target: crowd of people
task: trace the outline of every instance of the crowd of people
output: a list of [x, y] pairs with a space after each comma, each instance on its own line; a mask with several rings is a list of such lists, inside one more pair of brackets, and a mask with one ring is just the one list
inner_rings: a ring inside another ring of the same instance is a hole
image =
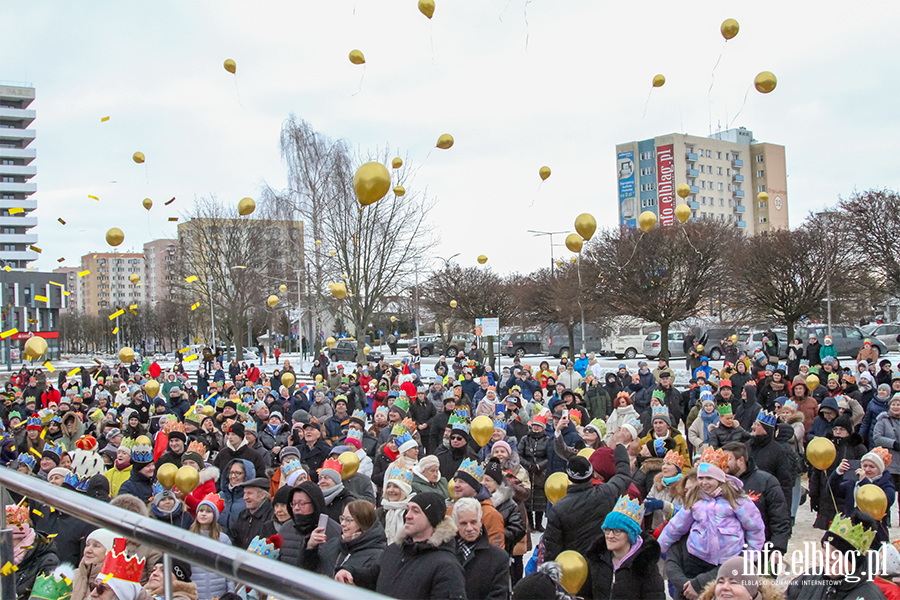
[[[180, 362], [170, 371], [156, 364], [100, 365], [73, 373], [23, 369], [5, 386], [0, 461], [1, 465], [85, 496], [344, 583], [400, 599], [609, 598], [777, 598], [784, 594], [768, 579], [746, 569], [745, 553], [770, 549], [774, 565], [788, 549], [800, 507], [809, 504], [827, 547], [841, 549], [833, 564], [859, 571], [870, 548], [894, 557], [875, 578], [807, 573], [790, 582], [787, 598], [899, 598], [900, 555], [890, 542], [890, 509], [879, 522], [857, 507], [856, 492], [867, 483], [881, 488], [892, 507], [900, 484], [900, 377], [888, 360], [862, 359], [848, 368], [830, 354], [812, 356], [813, 339], [782, 364], [775, 355], [730, 353], [722, 369], [711, 369], [697, 340], [690, 341], [688, 385], [675, 388], [675, 373], [666, 360], [603, 372], [592, 354], [533, 366], [519, 359], [495, 372], [477, 348], [436, 363], [433, 377], [425, 377], [415, 359], [345, 367], [319, 355], [305, 379], [286, 360], [269, 373], [253, 364], [223, 364], [213, 355], [192, 374]], [[7, 522], [13, 529], [17, 597], [59, 600], [48, 589], [69, 593], [71, 600], [143, 600], [160, 595], [166, 576], [182, 600], [257, 598], [256, 591], [180, 560], [165, 574], [160, 554], [135, 539], [125, 539], [25, 497], [3, 497]], [[817, 471], [805, 461], [805, 446], [819, 436], [833, 441], [837, 454], [829, 468]], [[585, 565], [573, 590], [572, 553]], [[185, 469], [194, 476], [172, 482]], [[69, 575], [56, 568], [72, 564]]]

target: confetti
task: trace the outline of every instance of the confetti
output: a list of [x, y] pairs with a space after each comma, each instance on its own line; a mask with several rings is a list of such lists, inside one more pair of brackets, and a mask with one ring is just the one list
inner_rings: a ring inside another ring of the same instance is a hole
[[190, 310], [192, 310], [192, 311], [196, 309], [200, 306], [200, 302], [197, 302], [192, 305], [191, 304]]
[[7, 265], [6, 265], [2, 268], [8, 272], [11, 272], [12, 269]]
[[47, 368], [49, 372], [53, 372], [56, 370], [49, 361], [45, 361], [47, 362], [43, 363], [43, 366]]
[[70, 295], [70, 292], [64, 290], [62, 291], [63, 295], [68, 296]]
[[49, 284], [52, 285], [60, 287], [64, 287], [64, 284], [56, 282], [50, 281]]
[[188, 346], [185, 347], [178, 351], [183, 354], [189, 351], [190, 351], [190, 347]]
[[97, 359], [93, 359], [93, 363], [94, 362], [97, 364], [102, 366], [102, 362]]
[[106, 116], [101, 118], [101, 122], [105, 122], [110, 120], [110, 117], [108, 116]]
[[178, 217], [169, 217], [168, 220], [170, 222], [176, 222], [178, 221]]
[[66, 258], [62, 257], [56, 260], [58, 261], [56, 262], [60, 263], [64, 262]]
[[45, 296], [37, 295], [35, 295], [34, 300], [42, 302], [49, 303], [49, 298]]
[[174, 197], [168, 201], [164, 203], [165, 206], [169, 205], [174, 202], [176, 198]]
[[1, 333], [0, 334], [0, 339], [5, 339], [19, 332], [17, 328], [13, 328], [8, 330]]
[[42, 249], [39, 248], [39, 247], [32, 245], [30, 245], [29, 248], [31, 250], [38, 253], [42, 253]]
[[62, 225], [66, 225], [66, 221], [61, 218], [58, 218], [58, 223], [59, 221]]
[[17, 567], [12, 564], [12, 563], [8, 561], [3, 566], [0, 570], [0, 575], [4, 576], [4, 577], [8, 576], [14, 572], [17, 571]]
[[108, 583], [113, 577], [113, 573], [110, 573], [103, 579], [103, 583]]
[[84, 270], [78, 273], [78, 277], [80, 277], [85, 276], [90, 274], [90, 270]]
[[198, 276], [194, 275], [195, 276], [190, 276], [185, 279], [185, 280], [187, 283], [191, 283], [198, 280], [199, 279]]
[[72, 377], [79, 373], [81, 371], [80, 367], [76, 367], [76, 368], [72, 370], [67, 373], [67, 377]]
[[124, 315], [124, 311], [123, 309], [119, 309], [119, 310], [109, 316], [109, 320], [113, 320], [118, 317]]
[[32, 513], [40, 517], [42, 517], [44, 516], [42, 512], [36, 509], [34, 509], [33, 508]]
[[235, 269], [245, 269], [248, 267], [241, 265], [243, 266], [235, 266], [231, 268]]
[[8, 212], [9, 215], [13, 215], [21, 213], [24, 213], [24, 208], [18, 207], [14, 207], [16, 208], [10, 208]]
[[199, 359], [197, 354], [193, 354], [183, 359], [187, 362], [188, 362]]
[[119, 330], [119, 328], [118, 326], [113, 329], [112, 334], [117, 334]]
[[91, 195], [88, 195], [88, 198], [91, 199], [98, 201], [99, 201], [99, 198], [95, 196]]
[[29, 319], [26, 321], [30, 324], [35, 324], [39, 321], [36, 319]]

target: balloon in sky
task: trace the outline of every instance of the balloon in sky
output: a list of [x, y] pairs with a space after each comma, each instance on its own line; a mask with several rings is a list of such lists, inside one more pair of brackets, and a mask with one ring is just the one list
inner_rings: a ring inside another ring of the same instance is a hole
[[393, 189], [394, 194], [397, 196], [401, 196], [405, 195], [406, 191], [404, 187], [402, 186], [395, 186]]
[[133, 154], [133, 159], [135, 163], [140, 164], [145, 162], [145, 157], [143, 153], [139, 151]]
[[458, 304], [456, 300], [451, 300], [450, 303], [449, 302], [451, 308], [455, 308], [459, 305]]
[[539, 169], [539, 174], [542, 180], [545, 180], [549, 178], [551, 174], [551, 170], [548, 166], [544, 166]]
[[230, 59], [226, 59], [223, 65], [225, 70], [232, 74], [236, 74], [236, 64], [234, 60]]
[[366, 61], [362, 51], [355, 49], [350, 52], [349, 57], [350, 62], [356, 65], [360, 65], [365, 63]]
[[777, 84], [777, 78], [771, 71], [763, 71], [757, 75], [754, 81], [754, 85], [759, 92], [767, 94], [774, 90]]
[[433, 16], [435, 8], [435, 0], [418, 0], [418, 8], [420, 12], [428, 18], [431, 19]]
[[485, 255], [479, 255], [477, 259], [478, 263], [483, 265], [484, 263], [485, 265], [489, 258]]
[[654, 228], [656, 224], [657, 219], [656, 214], [651, 211], [643, 211], [639, 216], [638, 223], [642, 231], [647, 232]]
[[149, 198], [145, 198], [142, 202], [142, 206], [147, 210], [149, 211], [152, 207], [152, 200]]
[[287, 286], [285, 284], [281, 284], [279, 287], [279, 291], [284, 294], [287, 290]]
[[372, 161], [364, 164], [359, 167], [354, 176], [353, 183], [354, 189], [361, 205], [366, 206], [374, 203], [383, 198], [391, 188], [391, 181], [390, 174], [386, 167], [380, 163]]
[[444, 134], [439, 137], [437, 142], [436, 147], [442, 149], [448, 149], [452, 147], [454, 143], [454, 139], [452, 135], [448, 134]]
[[129, 281], [133, 284], [137, 284], [140, 280], [140, 276], [136, 273], [129, 276]]
[[724, 20], [720, 27], [721, 33], [726, 40], [729, 40], [735, 37], [738, 33], [740, 28], [738, 22], [734, 19], [731, 18]]
[[576, 232], [586, 241], [590, 240], [596, 230], [597, 224], [595, 218], [591, 215], [587, 213], [583, 213], [577, 216], [574, 223]]
[[239, 201], [238, 208], [239, 214], [242, 216], [246, 216], [252, 214], [255, 209], [255, 202], [252, 198], [246, 197]]
[[767, 202], [769, 198], [768, 194], [765, 192], [760, 192], [757, 197], [758, 201], [761, 202]]
[[106, 240], [109, 245], [114, 246], [119, 246], [124, 240], [124, 233], [120, 228], [114, 227], [108, 230], [106, 234]]
[[392, 166], [395, 170], [403, 166], [403, 162], [402, 158], [397, 157], [392, 160]]
[[275, 295], [270, 295], [267, 299], [267, 305], [270, 307], [275, 307], [279, 302], [279, 298]]
[[665, 76], [661, 74], [658, 74], [653, 77], [652, 83], [653, 87], [661, 87], [665, 84], [666, 80]]
[[682, 198], [686, 198], [690, 194], [691, 190], [689, 185], [685, 184], [679, 184], [677, 187], [677, 195]]
[[573, 233], [568, 235], [565, 241], [565, 244], [568, 250], [574, 253], [580, 252], [583, 246], [583, 240], [581, 236], [577, 233]]
[[685, 223], [691, 216], [691, 212], [690, 207], [686, 204], [681, 204], [676, 207], [675, 212], [676, 217], [681, 223]]

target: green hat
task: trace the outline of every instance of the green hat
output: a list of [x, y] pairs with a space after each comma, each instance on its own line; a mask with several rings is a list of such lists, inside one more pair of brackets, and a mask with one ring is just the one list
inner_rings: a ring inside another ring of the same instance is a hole
[[720, 416], [733, 414], [732, 404], [728, 403], [718, 404], [717, 409]]
[[408, 400], [404, 397], [399, 397], [393, 402], [393, 407], [400, 409], [405, 412], [408, 412], [409, 408], [409, 404]]
[[73, 586], [73, 582], [64, 575], [58, 575], [54, 573], [48, 576], [40, 575], [36, 578], [30, 598], [33, 600], [65, 600], [71, 597]]

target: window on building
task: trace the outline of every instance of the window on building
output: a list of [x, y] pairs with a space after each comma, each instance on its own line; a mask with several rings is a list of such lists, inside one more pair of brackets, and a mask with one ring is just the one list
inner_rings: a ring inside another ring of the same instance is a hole
[[726, 169], [726, 176], [731, 176], [731, 169], [727, 168]]
[[723, 221], [725, 220], [725, 216], [724, 214], [720, 214], [718, 215], [719, 221]]
[[706, 189], [706, 184], [705, 180], [701, 180], [701, 189]]
[[723, 189], [723, 184], [724, 183], [720, 182], [718, 184], [718, 191], [722, 191]]
[[723, 198], [719, 198], [719, 205], [720, 207], [724, 207], [724, 200]]
[[730, 160], [730, 153], [726, 153], [725, 158], [726, 160]]
[[728, 206], [729, 208], [733, 207], [733, 201], [730, 197], [728, 200]]
[[732, 191], [732, 184], [728, 184], [727, 186], [727, 190], [730, 191]]
[[766, 223], [767, 221], [767, 217], [765, 216], [760, 216], [759, 219], [759, 223]]
[[722, 153], [721, 151], [717, 151], [717, 159], [721, 160], [722, 158]]
[[701, 212], [701, 218], [705, 218], [707, 217], [707, 213], [705, 212]]
[[705, 173], [705, 166], [703, 165], [699, 165], [699, 172], [701, 173]]
[[760, 201], [759, 203], [758, 201], [758, 207], [762, 209], [762, 208], [766, 208], [767, 204], [768, 203], [764, 201]]
[[707, 158], [711, 158], [712, 156], [712, 151], [710, 150], [706, 150], [706, 156]]
[[756, 176], [757, 178], [761, 178], [764, 177], [764, 170], [757, 170], [756, 172]]
[[707, 197], [705, 196], [701, 196], [701, 205], [705, 205], [704, 206], [707, 204]]
[[765, 185], [758, 185], [757, 188], [757, 193], [765, 192]]
[[718, 167], [717, 170], [717, 174], [721, 176], [723, 173], [723, 169], [722, 167]]
[[729, 222], [733, 222], [734, 218], [734, 216], [733, 214], [729, 214], [728, 216], [728, 220]]
[[759, 154], [755, 156], [756, 163], [763, 163], [763, 155]]

